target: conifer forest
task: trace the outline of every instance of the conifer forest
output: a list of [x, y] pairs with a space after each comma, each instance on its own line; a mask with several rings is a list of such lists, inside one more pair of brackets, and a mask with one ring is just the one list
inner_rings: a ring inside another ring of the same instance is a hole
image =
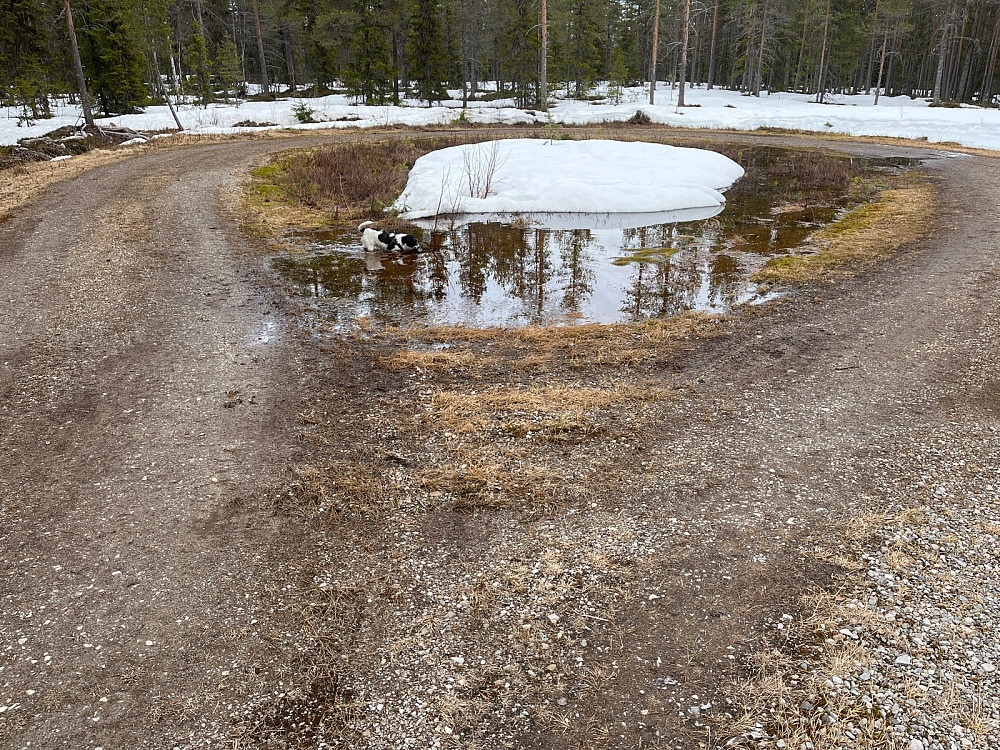
[[1000, 34], [1000, 0], [0, 0], [0, 98], [29, 117], [44, 117], [54, 97], [78, 97], [82, 78], [95, 112], [111, 115], [131, 112], [169, 97], [203, 103], [238, 98], [269, 98], [278, 94], [304, 97], [342, 91], [365, 103], [397, 103], [406, 98], [432, 103], [457, 90], [465, 101], [512, 97], [519, 106], [544, 108], [552, 92], [585, 100], [599, 81], [611, 92], [652, 79], [740, 90], [752, 96], [765, 91], [794, 91], [815, 94], [870, 92], [931, 98], [942, 107], [964, 102], [991, 105], [998, 87], [996, 65]]

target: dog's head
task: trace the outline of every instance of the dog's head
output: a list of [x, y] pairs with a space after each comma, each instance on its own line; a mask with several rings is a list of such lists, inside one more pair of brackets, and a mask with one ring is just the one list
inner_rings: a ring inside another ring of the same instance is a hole
[[404, 234], [400, 235], [396, 235], [395, 238], [398, 243], [403, 249], [404, 251], [411, 252], [418, 252], [421, 250], [419, 243], [413, 235], [409, 234]]

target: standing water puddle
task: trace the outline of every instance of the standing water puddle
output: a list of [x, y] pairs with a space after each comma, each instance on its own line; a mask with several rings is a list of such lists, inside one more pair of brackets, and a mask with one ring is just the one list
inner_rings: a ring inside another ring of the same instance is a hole
[[548, 228], [529, 227], [523, 219], [478, 221], [447, 229], [445, 220], [423, 231], [424, 254], [408, 256], [365, 254], [355, 231], [291, 231], [286, 238], [295, 249], [274, 260], [277, 269], [293, 287], [292, 293], [313, 299], [313, 312], [325, 326], [337, 328], [364, 316], [383, 324], [459, 325], [481, 327], [584, 322], [609, 323], [638, 321], [687, 311], [723, 312], [735, 305], [762, 302], [776, 295], [748, 278], [772, 257], [802, 251], [809, 235], [865, 200], [871, 179], [914, 163], [898, 159], [865, 160], [763, 147], [747, 147], [736, 158], [748, 173], [726, 192], [728, 202], [721, 213], [666, 215], [567, 215], [541, 217]]

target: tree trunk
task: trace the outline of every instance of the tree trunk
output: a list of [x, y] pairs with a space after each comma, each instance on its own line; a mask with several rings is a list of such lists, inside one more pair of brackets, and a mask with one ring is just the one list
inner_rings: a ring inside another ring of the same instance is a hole
[[541, 111], [548, 111], [548, 106], [547, 95], [548, 97], [547, 68], [548, 38], [547, 9], [547, 5], [546, 0], [541, 0], [540, 6], [541, 46], [540, 95], [539, 95]]
[[157, 87], [164, 99], [167, 105], [173, 119], [179, 131], [183, 131], [184, 129], [180, 121], [175, 109], [163, 84], [157, 53], [154, 48], [152, 55], [155, 74], [157, 83]]
[[659, 37], [660, 0], [655, 0], [655, 4], [653, 24], [653, 30], [652, 51], [650, 69], [650, 85], [649, 102], [651, 105], [655, 103], [655, 92], [657, 72], [657, 56]]
[[962, 17], [958, 27], [957, 37], [958, 45], [956, 52], [953, 56], [949, 74], [946, 78], [946, 98], [953, 100], [957, 100], [960, 98], [957, 93], [959, 85], [959, 76], [963, 66], [962, 66], [965, 49], [965, 32], [968, 22], [968, 5], [967, 2], [964, 6]]
[[146, 5], [143, 1], [142, 7], [144, 27], [146, 31], [147, 43], [152, 54], [153, 70], [156, 82], [155, 87], [157, 91], [161, 94], [179, 131], [184, 130], [164, 85], [155, 44], [152, 36], [151, 25], [148, 18]]
[[952, 20], [952, 9], [950, 5], [943, 19], [941, 39], [939, 43], [939, 51], [937, 65], [935, 75], [932, 101], [932, 105], [939, 105], [941, 101], [943, 75]]
[[996, 17], [987, 66], [980, 92], [980, 106], [989, 106], [992, 96], [992, 88], [998, 49], [1000, 46], [1000, 8], [998, 8], [997, 19]]
[[690, 80], [693, 85], [705, 82], [701, 74], [700, 66], [701, 62], [700, 52], [701, 38], [701, 14], [696, 14], [694, 26], [694, 38], [692, 47], [693, 51]]
[[290, 89], [293, 93], [297, 91], [293, 51], [291, 32], [288, 24], [284, 24], [282, 28], [286, 67]]
[[460, 38], [462, 91], [462, 108], [465, 109], [468, 104], [468, 80], [469, 76], [468, 63], [468, 21], [466, 13], [466, 0], [460, 0], [459, 7]]
[[804, 16], [803, 26], [798, 59], [795, 76], [793, 84], [793, 89], [800, 90], [802, 73], [804, 62], [808, 25], [808, 12]]
[[64, 9], [71, 50], [73, 67], [78, 86], [81, 102], [81, 108], [86, 126], [95, 127], [95, 124], [79, 51], [78, 43], [69, 0], [63, 0]]
[[714, 80], [716, 59], [716, 47], [718, 23], [720, 4], [720, 0], [715, 0], [714, 6], [710, 48], [710, 54], [708, 75], [707, 82], [707, 90], [711, 90], [714, 84]]
[[878, 105], [879, 98], [882, 84], [884, 67], [885, 62], [889, 30], [889, 17], [886, 18], [883, 40], [881, 49], [880, 62], [875, 90], [874, 105]]
[[894, 77], [896, 70], [896, 63], [900, 48], [901, 40], [900, 20], [897, 18], [893, 33], [893, 44], [889, 51], [888, 62], [888, 67], [883, 88], [885, 89], [887, 97], [893, 90]]
[[761, 22], [761, 31], [756, 68], [753, 79], [753, 95], [759, 97], [760, 90], [762, 86], [762, 77], [763, 61], [766, 38], [766, 29], [767, 15], [768, 9], [765, 1]]
[[[877, 36], [873, 34], [870, 41], [864, 84], [865, 92], [866, 95], [870, 93], [874, 63]], [[875, 21], [878, 19], [880, 6], [877, 1], [874, 17]]]
[[252, 0], [251, 6], [255, 24], [260, 73], [260, 82], [264, 99], [270, 99], [270, 92], [266, 64], [263, 37], [259, 10], [257, 0]]
[[827, 0], [827, 4], [825, 13], [823, 38], [821, 50], [821, 56], [819, 73], [817, 85], [817, 103], [823, 103], [825, 92], [826, 54], [827, 50], [829, 19], [830, 21], [830, 0]]
[[682, 16], [682, 25], [681, 44], [679, 68], [679, 84], [677, 106], [681, 107], [685, 106], [685, 90], [689, 31], [690, 9], [691, 0], [684, 0], [684, 4]]
[[752, 71], [752, 61], [754, 57], [755, 50], [754, 45], [755, 30], [754, 11], [756, 6], [752, 3], [749, 7], [746, 25], [746, 50], [744, 56], [742, 79], [740, 83], [740, 90], [744, 93], [749, 93], [751, 85]]

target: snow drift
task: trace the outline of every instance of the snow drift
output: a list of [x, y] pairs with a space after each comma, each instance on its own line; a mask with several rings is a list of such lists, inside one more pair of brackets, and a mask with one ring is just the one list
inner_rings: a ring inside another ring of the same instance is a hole
[[409, 220], [444, 214], [648, 213], [723, 206], [725, 198], [721, 192], [744, 174], [744, 170], [729, 158], [711, 151], [649, 143], [597, 140], [575, 141], [552, 141], [532, 139], [511, 139], [445, 148], [420, 157], [411, 170], [406, 188], [393, 207]]

